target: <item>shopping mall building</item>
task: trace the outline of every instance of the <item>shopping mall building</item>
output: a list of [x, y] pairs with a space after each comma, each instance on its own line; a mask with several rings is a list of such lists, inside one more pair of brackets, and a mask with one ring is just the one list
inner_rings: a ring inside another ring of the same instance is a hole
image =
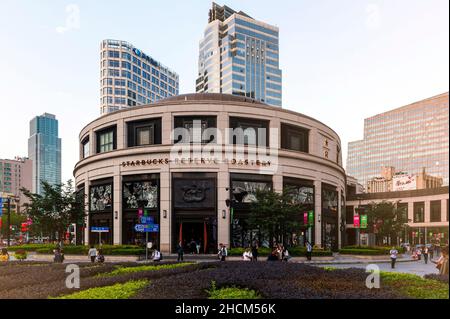
[[[308, 240], [319, 246], [338, 249], [344, 227], [341, 216], [345, 208], [345, 172], [342, 166], [340, 138], [332, 129], [317, 120], [299, 113], [267, 105], [245, 97], [219, 94], [191, 94], [169, 98], [150, 105], [135, 107], [107, 114], [88, 124], [80, 133], [80, 160], [74, 168], [77, 189], [84, 197], [88, 215], [84, 231], [86, 243], [97, 244], [100, 237], [94, 230], [102, 228], [101, 241], [110, 244], [134, 244], [143, 242], [145, 235], [135, 229], [141, 215], [147, 215], [155, 226], [148, 235], [150, 240], [164, 252], [173, 252], [180, 239], [186, 244], [193, 240], [200, 242], [202, 253], [215, 253], [219, 242], [231, 247], [247, 246], [261, 234], [247, 226], [250, 208], [257, 189], [271, 189], [279, 191], [288, 186], [293, 189], [302, 209], [296, 217], [303, 225], [292, 240], [300, 244]], [[313, 217], [313, 222], [306, 222], [306, 216]]]

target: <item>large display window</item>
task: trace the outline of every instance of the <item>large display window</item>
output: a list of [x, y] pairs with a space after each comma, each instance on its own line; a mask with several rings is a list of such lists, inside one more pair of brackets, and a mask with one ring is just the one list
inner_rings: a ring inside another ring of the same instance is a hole
[[331, 185], [326, 184], [322, 184], [322, 245], [326, 248], [334, 251], [338, 251], [338, 235], [339, 229], [338, 206], [338, 193], [336, 187]]
[[297, 233], [293, 234], [288, 240], [291, 246], [305, 246], [307, 242], [309, 242], [314, 245], [314, 238], [315, 228], [314, 221], [316, 213], [315, 210], [315, 190], [313, 181], [288, 177], [284, 177], [283, 182], [283, 186], [285, 190], [289, 191], [294, 202], [301, 207], [301, 209], [297, 217], [301, 225]]
[[230, 191], [231, 203], [231, 225], [230, 234], [232, 247], [249, 247], [253, 245], [257, 242], [261, 245], [267, 246], [269, 242], [267, 235], [260, 232], [256, 229], [252, 229], [248, 224], [248, 220], [250, 216], [251, 203], [256, 201], [256, 194], [258, 190], [268, 190], [272, 189], [272, 176], [266, 175], [240, 174], [230, 174], [230, 183], [231, 187]]
[[[94, 244], [94, 245], [103, 244], [113, 244], [113, 184], [112, 179], [105, 179], [91, 182], [89, 189], [89, 235], [89, 244]], [[108, 228], [108, 231], [100, 234], [91, 230], [95, 227]]]
[[159, 195], [160, 191], [159, 174], [149, 174], [143, 175], [124, 176], [122, 186], [122, 206], [123, 210], [122, 219], [122, 244], [144, 245], [147, 239], [156, 246], [160, 244], [160, 233], [149, 233], [147, 238], [145, 233], [135, 232], [135, 225], [141, 224], [140, 216], [152, 217], [154, 224], [160, 224], [160, 197]]

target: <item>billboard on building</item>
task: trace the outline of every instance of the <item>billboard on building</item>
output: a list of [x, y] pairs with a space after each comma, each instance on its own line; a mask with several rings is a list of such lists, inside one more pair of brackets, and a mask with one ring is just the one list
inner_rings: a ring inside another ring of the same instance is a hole
[[417, 184], [416, 177], [415, 175], [398, 175], [393, 177], [393, 191], [397, 191], [414, 190], [417, 188]]

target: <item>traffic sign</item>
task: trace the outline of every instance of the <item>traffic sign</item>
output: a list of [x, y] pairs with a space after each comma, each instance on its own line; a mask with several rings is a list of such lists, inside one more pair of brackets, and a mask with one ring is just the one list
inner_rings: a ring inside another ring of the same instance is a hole
[[143, 216], [140, 218], [141, 224], [154, 224], [154, 218], [150, 216], [146, 217], [147, 216]]
[[98, 233], [108, 233], [109, 231], [109, 227], [91, 227], [91, 232]]
[[138, 232], [144, 232], [148, 233], [149, 232], [159, 232], [159, 224], [136, 224], [135, 227], [135, 231]]

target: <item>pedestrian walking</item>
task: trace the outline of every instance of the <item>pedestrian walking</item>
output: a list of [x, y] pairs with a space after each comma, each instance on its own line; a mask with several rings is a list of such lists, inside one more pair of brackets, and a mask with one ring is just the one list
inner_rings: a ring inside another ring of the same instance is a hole
[[95, 264], [95, 260], [97, 255], [97, 250], [92, 244], [88, 252], [88, 256], [93, 264], [94, 262]]
[[310, 261], [311, 261], [312, 257], [312, 252], [313, 248], [310, 242], [308, 240], [306, 244], [307, 260]]
[[221, 243], [219, 246], [220, 247], [219, 250], [218, 254], [219, 258], [219, 260], [224, 262], [225, 260], [226, 262], [227, 253], [228, 255], [227, 249], [225, 245]]
[[434, 257], [434, 252], [435, 248], [434, 244], [432, 244], [429, 249], [429, 257], [431, 261]]
[[428, 263], [429, 251], [428, 247], [426, 245], [423, 249], [423, 253], [422, 254], [424, 258], [424, 263], [426, 264]]
[[178, 255], [177, 260], [178, 262], [183, 261], [184, 261], [184, 251], [183, 246], [181, 241], [180, 241], [177, 246], [176, 249]]
[[196, 248], [197, 245], [194, 239], [192, 237], [192, 239], [189, 245], [191, 254], [195, 254], [197, 249]]
[[395, 269], [395, 265], [396, 263], [398, 252], [396, 248], [394, 247], [392, 247], [391, 251], [390, 249], [391, 264], [391, 268], [394, 269]]

